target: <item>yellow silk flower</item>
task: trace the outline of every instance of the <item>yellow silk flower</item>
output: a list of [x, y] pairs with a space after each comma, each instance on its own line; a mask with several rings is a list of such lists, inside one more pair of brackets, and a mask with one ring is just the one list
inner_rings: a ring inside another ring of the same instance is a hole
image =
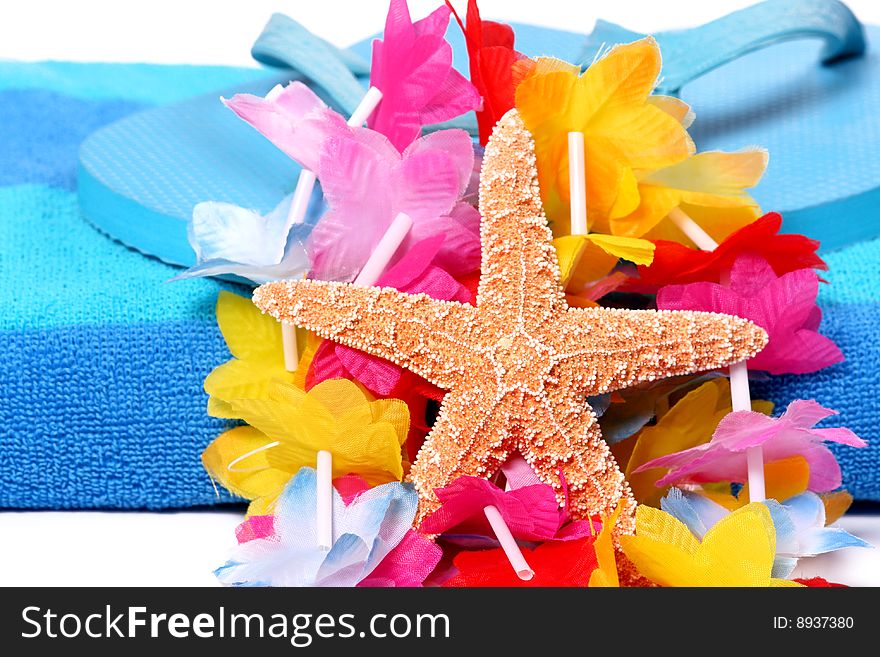
[[205, 391], [209, 394], [208, 413], [216, 417], [236, 418], [228, 403], [234, 399], [257, 399], [264, 398], [272, 381], [295, 382], [295, 375], [285, 370], [284, 364], [281, 331], [281, 324], [269, 315], [264, 315], [249, 299], [221, 290], [216, 305], [217, 321], [228, 347], [234, 358], [214, 369], [207, 377], [204, 384]]
[[[571, 234], [567, 134], [573, 130], [585, 134], [585, 177], [589, 229], [595, 236], [591, 245], [582, 236], [579, 242], [556, 244], [561, 261], [574, 261], [578, 279], [589, 282], [607, 274], [618, 257], [645, 265], [653, 259], [652, 247], [639, 238], [668, 239], [690, 244], [690, 240], [670, 221], [664, 220], [672, 209], [679, 207], [718, 241], [759, 216], [761, 208], [745, 190], [757, 184], [767, 165], [767, 153], [757, 148], [732, 153], [712, 152], [697, 154], [687, 131], [695, 116], [687, 104], [676, 98], [651, 95], [661, 68], [661, 56], [656, 42], [651, 37], [613, 48], [581, 74], [579, 67], [551, 58], [539, 58], [529, 68], [516, 92], [516, 107], [535, 139], [542, 199], [555, 236], [563, 239]], [[582, 254], [573, 258], [562, 249]]]
[[[741, 151], [728, 153], [713, 151], [696, 154], [677, 164], [655, 171], [642, 170], [636, 172], [640, 201], [639, 207], [629, 215], [610, 217], [608, 229], [615, 235], [643, 236], [653, 240], [664, 239], [691, 245], [691, 240], [671, 221], [664, 221], [673, 209], [678, 208], [695, 221], [718, 243], [736, 230], [754, 221], [762, 213], [759, 205], [745, 190], [758, 184], [768, 164], [768, 154], [765, 149], [748, 148]], [[695, 116], [687, 104], [675, 97], [653, 96], [648, 100], [680, 122], [686, 130], [693, 123]]]
[[646, 240], [595, 233], [584, 235], [567, 235], [555, 238], [553, 244], [557, 252], [557, 256], [563, 288], [579, 290], [585, 286], [606, 276], [621, 258], [640, 265], [651, 265], [655, 248], [653, 243]]
[[640, 203], [635, 171], [661, 169], [683, 161], [695, 151], [693, 143], [679, 119], [649, 99], [660, 73], [661, 63], [660, 51], [655, 41], [651, 37], [616, 47], [581, 74], [579, 67], [551, 58], [539, 58], [530, 74], [516, 89], [516, 106], [535, 141], [540, 183], [545, 208], [556, 236], [570, 235], [568, 155], [568, 132], [583, 132], [585, 145], [587, 209], [590, 222], [606, 222], [610, 216], [624, 216], [634, 212]]
[[719, 243], [732, 232], [757, 219], [761, 212], [758, 204], [745, 190], [758, 184], [766, 168], [768, 157], [766, 150], [753, 148], [729, 153], [714, 151], [700, 153], [672, 166], [657, 170], [637, 172], [639, 199], [639, 206], [629, 215], [610, 218], [610, 230], [613, 234], [654, 239], [669, 239], [686, 243], [691, 243], [671, 221], [663, 221], [673, 209], [679, 208], [703, 227]]
[[596, 568], [591, 574], [588, 584], [589, 587], [619, 587], [619, 579], [613, 540], [613, 532], [623, 507], [619, 502], [617, 507], [610, 517], [602, 517], [602, 529], [594, 541], [594, 548], [598, 564]]
[[[583, 282], [594, 281], [607, 274], [620, 257], [638, 264], [651, 264], [654, 246], [645, 240], [601, 234], [613, 207], [628, 214], [639, 205], [635, 169], [667, 167], [693, 153], [693, 144], [682, 125], [683, 116], [671, 115], [687, 105], [675, 100], [648, 102], [659, 72], [660, 60], [656, 43], [650, 38], [616, 48], [581, 75], [578, 67], [550, 58], [539, 58], [516, 91], [516, 107], [535, 139], [540, 185], [545, 208], [555, 237], [568, 241], [556, 244], [561, 262], [571, 262]], [[569, 190], [567, 136], [570, 131], [582, 132], [585, 138], [587, 212], [592, 234], [586, 236], [570, 236]], [[563, 280], [567, 281], [572, 272], [563, 271]]]
[[202, 454], [203, 464], [211, 476], [231, 491], [253, 501], [248, 514], [260, 514], [268, 511], [288, 480], [303, 466], [314, 466], [318, 450], [328, 450], [333, 454], [333, 477], [356, 473], [373, 485], [403, 479], [401, 448], [409, 430], [409, 413], [405, 402], [394, 399], [381, 399], [370, 401], [356, 384], [348, 380], [336, 379], [319, 383], [307, 393], [290, 383], [269, 382], [264, 399], [235, 399], [228, 402], [232, 413], [252, 426], [232, 429], [219, 436]]
[[[661, 456], [681, 451], [708, 442], [723, 417], [731, 412], [730, 390], [728, 379], [718, 378], [709, 381], [682, 397], [655, 425], [643, 428], [635, 438], [635, 445], [625, 469], [626, 477], [631, 486], [635, 499], [641, 503], [659, 507], [660, 499], [667, 493], [668, 487], [656, 487], [655, 482], [666, 474], [666, 468], [654, 468], [638, 473], [633, 473], [639, 466]], [[753, 399], [752, 409], [767, 414], [772, 413], [773, 403]]]
[[739, 509], [722, 519], [711, 528], [700, 542], [681, 521], [660, 510], [642, 505], [637, 508], [635, 536], [620, 536], [621, 546], [627, 556], [644, 576], [659, 586], [696, 587], [714, 586], [729, 587], [797, 587], [801, 585], [796, 582], [771, 577], [776, 548], [776, 531], [766, 504], [752, 503]]

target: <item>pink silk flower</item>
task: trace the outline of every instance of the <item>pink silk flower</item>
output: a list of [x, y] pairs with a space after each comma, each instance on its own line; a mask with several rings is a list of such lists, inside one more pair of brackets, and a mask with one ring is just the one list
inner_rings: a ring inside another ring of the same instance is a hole
[[794, 456], [802, 456], [808, 462], [810, 470], [809, 490], [819, 493], [833, 490], [841, 486], [841, 471], [837, 460], [824, 442], [832, 442], [855, 447], [864, 447], [868, 444], [847, 428], [814, 428], [818, 422], [837, 413], [811, 400], [794, 400], [782, 416], [774, 418], [752, 411], [733, 412], [724, 417], [708, 443], [649, 461], [638, 468], [635, 472], [661, 467], [670, 469], [666, 475], [656, 482], [656, 486], [690, 483], [730, 482], [743, 483], [748, 479], [746, 451], [752, 446], [762, 446], [764, 462], [772, 462]]
[[410, 530], [401, 541], [376, 567], [368, 576], [357, 584], [358, 587], [420, 587], [437, 565], [442, 557], [442, 548], [416, 530]]
[[402, 154], [382, 135], [369, 129], [358, 129], [348, 137], [330, 139], [324, 144], [317, 172], [329, 209], [314, 228], [307, 243], [313, 266], [311, 276], [316, 279], [350, 281], [355, 278], [398, 213], [405, 212], [413, 221], [412, 228], [398, 251], [402, 255], [414, 244], [429, 237], [444, 235], [444, 242], [436, 257], [436, 263], [455, 277], [478, 269], [480, 259], [479, 212], [469, 204], [461, 201], [470, 181], [474, 159], [474, 150], [470, 137], [463, 130], [446, 130], [433, 133], [414, 141]]
[[383, 39], [374, 41], [370, 83], [382, 92], [383, 98], [367, 123], [369, 127], [385, 135], [398, 150], [403, 150], [421, 134], [422, 126], [449, 120], [469, 111], [481, 108], [483, 100], [475, 87], [452, 67], [452, 46], [444, 39], [451, 11], [443, 5], [425, 18], [413, 23], [405, 0], [391, 0], [386, 22]]
[[343, 117], [328, 107], [314, 92], [301, 82], [295, 81], [284, 87], [276, 86], [264, 98], [248, 94], [236, 94], [230, 100], [222, 99], [223, 103], [286, 154], [305, 168], [313, 171], [317, 169], [322, 146], [329, 137], [342, 137], [352, 132]]
[[729, 287], [707, 282], [665, 286], [657, 293], [657, 308], [667, 310], [696, 310], [730, 314], [753, 321], [767, 331], [769, 338], [767, 346], [746, 364], [750, 369], [761, 370], [774, 374], [800, 374], [809, 373], [843, 361], [843, 355], [833, 341], [817, 332], [821, 319], [821, 309], [816, 305], [819, 277], [812, 269], [796, 270], [778, 277], [765, 259], [755, 253], [744, 253], [736, 259], [731, 269]]
[[461, 476], [445, 487], [434, 490], [442, 505], [423, 520], [419, 530], [429, 534], [458, 534], [468, 536], [495, 536], [483, 512], [484, 507], [492, 504], [496, 507], [515, 538], [526, 541], [571, 540], [592, 535], [589, 521], [577, 521], [566, 525], [567, 515], [560, 507], [554, 490], [546, 484], [529, 485], [505, 491], [483, 477]]

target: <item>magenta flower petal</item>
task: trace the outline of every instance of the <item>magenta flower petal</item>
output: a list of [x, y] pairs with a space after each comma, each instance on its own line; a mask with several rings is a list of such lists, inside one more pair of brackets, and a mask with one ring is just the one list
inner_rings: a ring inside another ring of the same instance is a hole
[[442, 556], [442, 550], [438, 545], [415, 530], [410, 530], [396, 547], [390, 552], [385, 557], [367, 577], [359, 582], [357, 586], [362, 587], [420, 587], [439, 562]]
[[377, 281], [377, 285], [381, 287], [392, 287], [399, 290], [410, 290], [430, 269], [444, 242], [444, 235], [435, 235], [413, 245], [408, 251], [406, 255], [393, 266], [386, 270]]
[[468, 275], [480, 267], [481, 249], [479, 231], [480, 214], [474, 207], [464, 202], [459, 202], [454, 206], [449, 214], [438, 217], [432, 221], [414, 225], [407, 241], [416, 242], [439, 235], [443, 235], [443, 241], [433, 263], [453, 276]]
[[378, 281], [377, 285], [392, 287], [410, 294], [424, 293], [435, 299], [468, 303], [472, 300], [472, 293], [440, 266], [435, 265], [436, 260], [445, 250], [445, 239], [440, 235], [422, 241], [414, 245], [392, 270], [387, 271]]
[[341, 496], [343, 501], [346, 506], [350, 504], [362, 493], [371, 488], [365, 479], [356, 474], [347, 474], [333, 479], [333, 486]]
[[312, 359], [307, 376], [306, 387], [309, 389], [320, 382], [331, 379], [340, 378], [348, 378], [348, 372], [336, 354], [335, 349], [336, 344], [329, 341], [323, 341], [318, 347]]
[[450, 119], [481, 106], [482, 100], [476, 89], [452, 67], [452, 49], [444, 37], [450, 15], [449, 9], [444, 5], [422, 20], [413, 23], [405, 0], [391, 0], [382, 41], [377, 39], [373, 45], [371, 84], [383, 92], [383, 98], [368, 122], [369, 127], [387, 136], [398, 149], [403, 150], [420, 135], [422, 126]]
[[755, 254], [743, 254], [737, 258], [731, 270], [729, 287], [707, 282], [668, 286], [661, 289], [657, 296], [657, 308], [671, 310], [698, 310], [730, 314], [751, 320], [766, 330], [769, 337], [768, 345], [747, 363], [750, 369], [763, 370], [773, 374], [800, 374], [812, 372], [843, 361], [843, 355], [833, 341], [816, 332], [822, 315], [815, 302], [818, 292], [818, 275], [811, 269], [794, 270], [778, 278], [766, 260]]
[[669, 472], [657, 482], [657, 487], [683, 483], [735, 482], [744, 484], [747, 479], [746, 451], [751, 447], [762, 446], [765, 463], [796, 456], [804, 457], [810, 465], [809, 491], [818, 492], [833, 490], [841, 485], [841, 471], [836, 459], [825, 443], [835, 442], [855, 447], [864, 447], [868, 444], [846, 428], [815, 428], [816, 423], [836, 413], [811, 400], [796, 400], [790, 404], [786, 412], [776, 419], [750, 411], [733, 412], [723, 418], [708, 443], [649, 461], [638, 468], [637, 472], [659, 467], [667, 468]]
[[577, 520], [568, 523], [562, 527], [554, 538], [561, 541], [575, 540], [590, 536], [597, 536], [603, 526], [600, 520]]
[[482, 106], [482, 98], [470, 82], [455, 70], [451, 69], [448, 75], [429, 103], [424, 106], [421, 111], [421, 121], [423, 125], [439, 123], [456, 117], [472, 110], [480, 110]]
[[[413, 30], [416, 37], [419, 38], [433, 36], [444, 36], [449, 22], [450, 12], [447, 7], [440, 7], [424, 18], [417, 21], [413, 24]], [[409, 19], [408, 5], [405, 0], [391, 0], [389, 12], [393, 8], [397, 10], [399, 16], [398, 20], [403, 20], [404, 14], [406, 19]]]
[[403, 370], [398, 366], [386, 360], [378, 358], [355, 349], [341, 345], [325, 342], [326, 345], [332, 345], [335, 356], [346, 373], [345, 377], [359, 382], [376, 395], [389, 396], [400, 380]]
[[310, 365], [306, 380], [306, 388], [310, 389], [323, 381], [339, 378], [344, 378], [358, 381], [374, 394], [382, 396], [389, 395], [402, 375], [402, 370], [397, 366], [389, 362], [350, 348], [325, 340], [318, 347]]
[[420, 527], [422, 531], [432, 534], [442, 534], [446, 532], [492, 536], [493, 532], [482, 510], [488, 505], [495, 505], [516, 539], [532, 541], [545, 541], [555, 538], [565, 519], [565, 513], [560, 508], [554, 490], [544, 483], [506, 491], [502, 490], [489, 481], [480, 477], [462, 476], [453, 481], [450, 485], [435, 491], [441, 503], [441, 507], [425, 518]]

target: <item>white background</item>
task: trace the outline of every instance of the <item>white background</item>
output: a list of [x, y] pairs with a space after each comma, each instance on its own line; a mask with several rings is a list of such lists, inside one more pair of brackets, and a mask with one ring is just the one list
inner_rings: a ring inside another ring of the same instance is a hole
[[[152, 62], [254, 65], [248, 51], [272, 12], [289, 13], [312, 31], [339, 45], [348, 45], [383, 29], [387, 0], [144, 0], [140, 2], [109, 0], [4, 0], [0, 5], [0, 58], [31, 60], [57, 59], [91, 61], [148, 61]], [[589, 32], [595, 19], [600, 17], [638, 31], [646, 32], [698, 25], [755, 2], [743, 0], [480, 0], [482, 17], [530, 23], [574, 31]], [[865, 23], [880, 23], [880, 3], [875, 0], [848, 0], [848, 4]], [[413, 17], [421, 17], [436, 7], [442, 0], [409, 0]], [[453, 0], [462, 15], [466, 0]]]
[[[0, 3], [0, 59], [103, 61], [253, 65], [248, 49], [273, 11], [287, 13], [321, 36], [341, 46], [382, 30], [386, 0], [303, 0], [280, 2], [265, 0], [152, 0], [137, 3], [106, 0], [19, 0]], [[0, 562], [3, 566], [1, 585], [108, 585], [112, 586], [213, 585], [212, 569], [221, 564], [234, 540], [233, 532], [241, 513], [229, 511], [189, 511], [164, 513], [98, 512], [0, 512]], [[746, 0], [594, 0], [481, 0], [483, 17], [532, 23], [563, 29], [588, 31], [598, 17], [644, 32], [696, 25], [753, 3]], [[802, 562], [797, 573], [804, 576], [819, 574], [842, 583], [880, 585], [880, 550], [850, 550]], [[880, 519], [873, 515], [845, 517], [843, 527], [880, 546]], [[849, 0], [848, 4], [865, 23], [880, 23], [880, 3], [875, 0]], [[420, 17], [436, 7], [439, 0], [409, 0], [414, 17]], [[456, 6], [463, 10], [464, 0], [456, 0]]]

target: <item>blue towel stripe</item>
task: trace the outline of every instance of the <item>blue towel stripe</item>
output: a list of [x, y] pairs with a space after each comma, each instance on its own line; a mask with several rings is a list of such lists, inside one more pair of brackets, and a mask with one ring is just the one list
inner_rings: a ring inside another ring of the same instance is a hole
[[120, 325], [79, 326], [32, 331], [7, 331], [0, 334], [7, 355], [0, 361], [3, 401], [0, 405], [0, 508], [174, 508], [230, 502], [228, 493], [217, 495], [199, 460], [204, 447], [228, 425], [206, 415], [202, 381], [214, 365], [229, 357], [214, 321], [173, 321]]

